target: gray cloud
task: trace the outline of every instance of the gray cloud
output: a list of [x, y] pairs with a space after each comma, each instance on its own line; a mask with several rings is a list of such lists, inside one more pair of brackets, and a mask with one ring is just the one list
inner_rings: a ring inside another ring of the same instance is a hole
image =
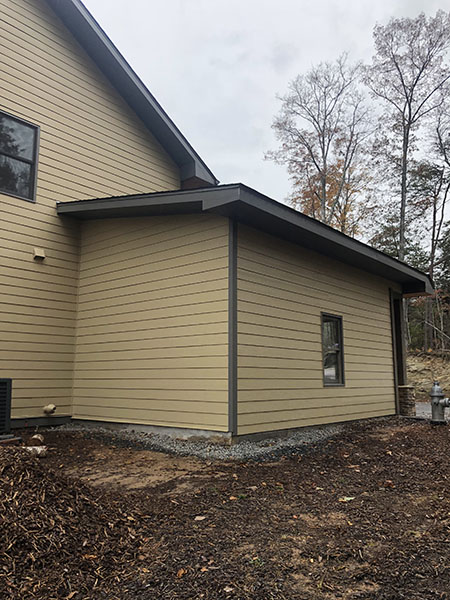
[[369, 60], [372, 54], [372, 29], [376, 22], [385, 23], [393, 16], [414, 16], [422, 11], [432, 15], [440, 6], [435, 0], [314, 0], [151, 0], [84, 0], [87, 6], [168, 113], [222, 182], [242, 181], [279, 200], [285, 198], [289, 191], [289, 181], [284, 168], [263, 160], [264, 152], [277, 146], [270, 125], [279, 107], [276, 95], [285, 91], [290, 80], [319, 61], [331, 60], [346, 50], [352, 59]]

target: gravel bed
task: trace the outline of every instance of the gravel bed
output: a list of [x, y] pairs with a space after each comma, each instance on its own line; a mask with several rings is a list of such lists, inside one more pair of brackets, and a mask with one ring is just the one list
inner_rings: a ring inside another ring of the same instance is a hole
[[102, 427], [87, 426], [69, 423], [57, 428], [69, 431], [81, 431], [84, 436], [100, 439], [110, 444], [168, 453], [173, 455], [184, 456], [195, 456], [202, 459], [213, 460], [245, 461], [250, 460], [262, 462], [270, 461], [282, 456], [304, 454], [309, 450], [343, 431], [346, 424], [334, 424], [300, 429], [283, 438], [267, 438], [261, 441], [242, 441], [231, 446], [220, 444], [206, 440], [197, 440], [181, 439], [152, 432], [141, 432], [130, 430], [112, 430]]
[[[416, 417], [424, 419], [431, 419], [431, 402], [416, 402]], [[444, 413], [446, 421], [450, 421], [450, 409], [446, 408]]]
[[430, 402], [416, 402], [416, 417], [426, 419], [431, 419], [431, 406]]

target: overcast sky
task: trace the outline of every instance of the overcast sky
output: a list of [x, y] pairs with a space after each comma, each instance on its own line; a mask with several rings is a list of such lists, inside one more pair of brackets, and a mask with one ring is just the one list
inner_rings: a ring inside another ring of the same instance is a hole
[[370, 60], [372, 53], [372, 30], [375, 23], [386, 23], [391, 17], [414, 16], [424, 10], [428, 16], [446, 5], [440, 0], [282, 0], [84, 0], [87, 7], [169, 115], [222, 183], [243, 182], [276, 199], [283, 200], [289, 192], [290, 185], [285, 168], [264, 160], [264, 152], [277, 147], [270, 123], [280, 107], [276, 95], [286, 92], [288, 82], [317, 62], [334, 60], [341, 52], [347, 52], [353, 60]]

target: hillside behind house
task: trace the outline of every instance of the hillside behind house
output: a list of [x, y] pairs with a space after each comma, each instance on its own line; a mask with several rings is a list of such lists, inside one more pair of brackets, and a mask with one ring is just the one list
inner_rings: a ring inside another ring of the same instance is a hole
[[439, 356], [433, 353], [426, 354], [424, 353], [410, 353], [407, 360], [408, 378], [408, 382], [414, 386], [416, 390], [416, 400], [426, 402], [430, 400], [429, 394], [433, 383], [436, 379], [439, 382], [446, 396], [450, 396], [450, 356], [446, 357]]

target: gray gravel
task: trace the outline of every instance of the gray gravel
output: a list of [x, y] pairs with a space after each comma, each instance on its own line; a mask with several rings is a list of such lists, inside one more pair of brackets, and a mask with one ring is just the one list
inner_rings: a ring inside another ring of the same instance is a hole
[[[416, 418], [431, 419], [431, 406], [430, 402], [416, 402]], [[445, 412], [445, 419], [450, 422], [450, 409], [446, 407]]]
[[[88, 437], [103, 439], [105, 442], [120, 446], [125, 446], [158, 451], [180, 456], [194, 456], [207, 460], [244, 461], [250, 460], [257, 461], [270, 461], [285, 455], [304, 454], [315, 446], [344, 431], [347, 424], [333, 424], [314, 427], [309, 427], [295, 431], [284, 437], [267, 438], [261, 441], [242, 441], [231, 446], [219, 444], [208, 440], [181, 439], [160, 433], [135, 431], [131, 429], [122, 429], [114, 430], [104, 427], [98, 427], [76, 423], [69, 423], [58, 428], [69, 431], [79, 431]], [[431, 419], [431, 408], [429, 403], [418, 402], [416, 406], [416, 418]], [[450, 410], [446, 410], [446, 417], [450, 420]]]
[[431, 419], [431, 404], [428, 402], [417, 402], [416, 405], [416, 417], [427, 419]]
[[165, 435], [127, 430], [112, 430], [101, 427], [95, 427], [69, 423], [58, 428], [69, 431], [81, 431], [86, 437], [100, 438], [110, 443], [120, 446], [128, 446], [168, 453], [173, 455], [186, 456], [195, 456], [206, 460], [245, 461], [249, 460], [264, 461], [270, 461], [284, 455], [303, 454], [308, 450], [343, 431], [345, 424], [336, 424], [300, 429], [283, 438], [268, 438], [261, 441], [242, 441], [231, 446], [217, 444], [207, 440], [200, 440], [179, 439]]

